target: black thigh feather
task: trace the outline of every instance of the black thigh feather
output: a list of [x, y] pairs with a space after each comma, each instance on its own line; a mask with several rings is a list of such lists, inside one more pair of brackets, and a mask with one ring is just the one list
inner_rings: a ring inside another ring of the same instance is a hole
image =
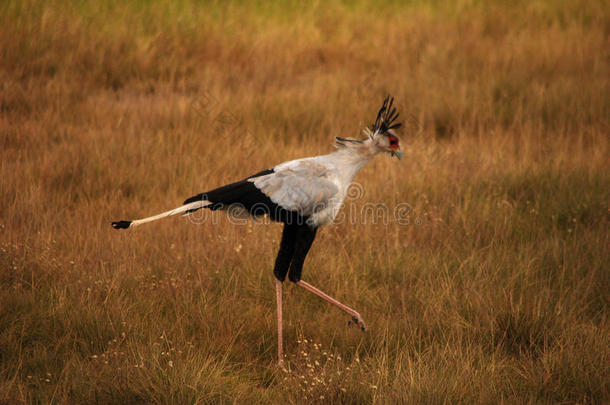
[[301, 278], [303, 264], [317, 233], [317, 228], [313, 228], [306, 224], [285, 224], [279, 249], [274, 268], [274, 274], [277, 279], [283, 282], [287, 275], [292, 282], [298, 282]]

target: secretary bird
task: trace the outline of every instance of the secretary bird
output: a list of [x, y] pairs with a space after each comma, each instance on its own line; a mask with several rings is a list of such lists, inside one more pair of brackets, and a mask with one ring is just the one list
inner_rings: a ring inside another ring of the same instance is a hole
[[336, 151], [327, 155], [298, 159], [279, 164], [272, 169], [264, 170], [237, 182], [187, 198], [181, 207], [140, 220], [111, 222], [115, 229], [133, 228], [142, 224], [178, 214], [188, 215], [202, 208], [214, 210], [238, 207], [253, 216], [267, 214], [273, 220], [284, 224], [281, 242], [274, 269], [276, 291], [278, 340], [278, 364], [283, 367], [282, 285], [288, 275], [290, 281], [336, 306], [350, 315], [353, 321], [364, 331], [366, 326], [359, 313], [301, 279], [304, 261], [320, 226], [327, 225], [333, 221], [341, 207], [349, 187], [358, 172], [378, 154], [384, 152], [401, 159], [400, 142], [394, 131], [402, 125], [396, 121], [399, 115], [393, 107], [393, 98], [386, 97], [373, 124], [364, 130], [364, 139], [336, 137]]

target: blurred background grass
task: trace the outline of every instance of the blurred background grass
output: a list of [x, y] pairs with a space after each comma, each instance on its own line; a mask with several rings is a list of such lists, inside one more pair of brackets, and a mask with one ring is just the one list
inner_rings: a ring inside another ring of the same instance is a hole
[[[298, 2], [108, 1], [8, 1], [0, 3], [0, 244], [0, 403], [525, 403], [529, 402], [602, 403], [610, 401], [609, 249], [610, 7], [605, 1], [521, 1]], [[380, 157], [358, 175], [365, 194], [351, 204], [360, 209], [367, 202], [410, 205], [409, 224], [344, 223], [322, 230], [305, 265], [304, 278], [357, 308], [370, 326], [366, 335], [346, 327], [345, 315], [288, 285], [286, 295], [286, 343], [291, 374], [277, 371], [272, 267], [282, 226], [276, 225], [233, 226], [221, 215], [197, 227], [179, 219], [156, 223], [128, 233], [113, 233], [109, 221], [152, 214], [178, 205], [184, 198], [293, 158], [330, 152], [334, 135], [354, 136], [372, 120], [384, 95], [392, 93], [406, 123], [400, 134], [406, 155], [401, 163]]]

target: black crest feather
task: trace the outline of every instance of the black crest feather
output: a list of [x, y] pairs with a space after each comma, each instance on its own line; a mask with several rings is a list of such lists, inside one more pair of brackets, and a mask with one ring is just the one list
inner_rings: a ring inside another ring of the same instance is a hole
[[398, 118], [399, 114], [393, 106], [393, 97], [387, 96], [383, 102], [382, 106], [379, 111], [376, 119], [374, 124], [372, 125], [371, 130], [374, 133], [378, 132], [380, 133], [384, 133], [391, 129], [395, 129], [400, 127], [403, 123], [395, 122]]

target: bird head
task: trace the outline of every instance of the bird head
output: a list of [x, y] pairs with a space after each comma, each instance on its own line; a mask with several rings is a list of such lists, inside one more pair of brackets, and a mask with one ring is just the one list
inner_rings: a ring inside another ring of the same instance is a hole
[[336, 137], [335, 146], [340, 149], [363, 151], [366, 155], [373, 156], [378, 153], [383, 152], [389, 153], [399, 159], [403, 158], [400, 148], [400, 141], [394, 130], [400, 127], [403, 124], [396, 122], [399, 115], [393, 106], [393, 98], [388, 96], [384, 101], [378, 113], [375, 121], [371, 126], [364, 129], [365, 138], [363, 139]]
[[403, 124], [396, 121], [399, 115], [395, 108], [393, 108], [393, 99], [389, 95], [384, 101], [378, 113], [375, 121], [370, 128], [365, 128], [365, 133], [377, 148], [382, 152], [387, 152], [401, 160], [402, 157], [402, 152], [400, 149], [400, 141], [394, 130], [400, 127]]

